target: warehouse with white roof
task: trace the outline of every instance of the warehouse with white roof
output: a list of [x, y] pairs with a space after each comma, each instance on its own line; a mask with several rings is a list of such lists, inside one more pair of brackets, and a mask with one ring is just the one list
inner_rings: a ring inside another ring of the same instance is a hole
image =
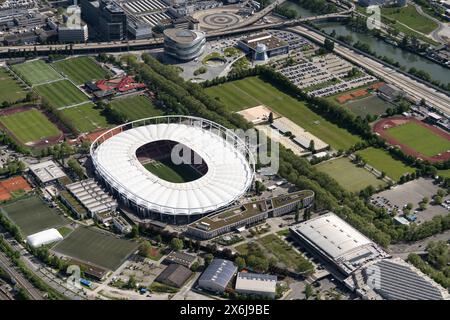
[[[91, 146], [91, 152], [92, 160], [98, 176], [118, 199], [137, 213], [140, 217], [167, 220], [174, 223], [178, 222], [177, 218], [181, 217], [202, 216], [229, 205], [239, 199], [251, 186], [254, 175], [254, 168], [251, 154], [243, 141], [229, 130], [211, 121], [195, 117], [179, 116], [167, 116], [139, 120], [112, 129], [100, 136]], [[171, 142], [188, 148], [201, 158], [205, 165], [204, 174], [199, 178], [192, 181], [181, 183], [175, 183], [164, 180], [146, 169], [140, 161], [137, 151], [156, 142]]]
[[337, 267], [338, 271], [347, 276], [370, 261], [389, 256], [384, 250], [346, 222], [333, 213], [328, 213], [296, 225], [290, 228], [291, 235], [303, 245]]
[[250, 295], [261, 296], [269, 298], [274, 299], [276, 294], [277, 276], [265, 274], [260, 274], [244, 272], [239, 272], [237, 276], [236, 281], [235, 290], [242, 294]]

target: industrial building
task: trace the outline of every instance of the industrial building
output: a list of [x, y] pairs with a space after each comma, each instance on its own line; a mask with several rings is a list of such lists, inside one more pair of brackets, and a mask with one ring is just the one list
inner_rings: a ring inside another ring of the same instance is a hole
[[37, 180], [41, 185], [47, 185], [61, 178], [66, 177], [66, 175], [58, 165], [52, 160], [47, 161], [35, 164], [29, 166], [29, 169], [32, 174]]
[[85, 180], [66, 185], [66, 189], [72, 194], [74, 198], [78, 200], [89, 213], [90, 217], [94, 218], [101, 222], [106, 222], [105, 219], [110, 220], [108, 216], [104, 215], [104, 213], [108, 214], [115, 211], [118, 205], [116, 201], [108, 194], [96, 183], [94, 179]]
[[272, 275], [251, 273], [243, 272], [239, 272], [237, 275], [235, 289], [237, 292], [242, 294], [260, 296], [269, 298], [274, 299], [276, 294], [277, 276]]
[[64, 43], [83, 43], [87, 41], [88, 39], [88, 28], [86, 24], [83, 24], [79, 26], [62, 26], [58, 27], [58, 38], [59, 42]]
[[274, 198], [247, 203], [240, 206], [231, 208], [217, 214], [210, 215], [200, 219], [188, 226], [186, 233], [189, 236], [203, 240], [210, 239], [229, 232], [261, 222], [271, 216], [279, 216], [293, 211], [311, 206], [314, 199], [314, 192], [309, 190], [305, 190], [279, 196]]
[[237, 271], [237, 268], [232, 261], [221, 259], [214, 259], [202, 274], [198, 281], [198, 286], [202, 289], [213, 292], [218, 293], [224, 292], [228, 284], [231, 280]]
[[206, 40], [205, 33], [201, 31], [188, 30], [173, 28], [164, 30], [164, 52], [168, 55], [173, 57], [179, 60], [186, 61], [194, 59], [202, 55], [204, 51]]
[[197, 257], [186, 253], [174, 251], [167, 255], [167, 256], [162, 262], [166, 264], [174, 264], [174, 263], [182, 265], [188, 268], [190, 268], [193, 264], [193, 263], [197, 261]]
[[449, 296], [448, 291], [412, 265], [399, 258], [392, 259], [383, 259], [372, 263], [354, 274], [353, 276], [346, 279], [344, 283], [350, 288], [356, 291], [363, 299], [374, 300], [382, 300], [380, 299], [390, 300], [448, 300]]
[[171, 264], [154, 280], [172, 287], [181, 288], [190, 277], [192, 276], [193, 272], [184, 266], [177, 264]]
[[266, 60], [273, 57], [281, 55], [287, 55], [289, 52], [289, 44], [285, 41], [280, 39], [269, 33], [263, 33], [247, 37], [238, 41], [238, 47], [246, 53], [251, 55], [253, 60], [262, 61]]
[[291, 236], [302, 245], [316, 254], [332, 265], [343, 275], [348, 276], [371, 261], [390, 256], [384, 250], [346, 222], [333, 213], [331, 212], [314, 218], [291, 227], [290, 230]]

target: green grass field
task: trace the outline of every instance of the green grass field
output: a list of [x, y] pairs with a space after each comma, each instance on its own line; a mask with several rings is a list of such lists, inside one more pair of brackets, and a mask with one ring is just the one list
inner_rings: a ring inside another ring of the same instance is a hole
[[438, 175], [439, 175], [445, 178], [450, 178], [450, 169], [446, 169], [448, 170], [438, 170]]
[[450, 141], [432, 132], [426, 128], [414, 122], [410, 122], [399, 126], [393, 127], [387, 130], [387, 134], [399, 142], [404, 144], [414, 149], [422, 154], [426, 156], [434, 156], [440, 153], [450, 149]]
[[106, 118], [101, 114], [103, 110], [96, 109], [94, 103], [87, 103], [82, 105], [74, 107], [66, 108], [61, 111], [63, 115], [71, 120], [77, 130], [81, 133], [89, 132], [101, 128], [105, 128], [109, 126]]
[[364, 118], [368, 115], [380, 115], [385, 113], [388, 108], [392, 108], [394, 106], [375, 95], [348, 102], [343, 105], [342, 106], [351, 110], [355, 115], [360, 116]]
[[36, 109], [30, 109], [25, 111], [16, 113], [9, 115], [0, 116], [0, 123], [6, 127], [21, 143], [25, 144], [28, 142], [38, 141], [44, 138], [57, 136], [61, 133], [57, 127], [45, 117], [45, 115]]
[[63, 77], [48, 64], [41, 60], [32, 61], [14, 65], [11, 66], [11, 69], [21, 77], [24, 81], [33, 86], [39, 84], [59, 79]]
[[141, 95], [137, 95], [129, 97], [120, 99], [116, 99], [111, 102], [111, 107], [116, 110], [126, 115], [129, 121], [132, 121], [144, 118], [163, 115], [163, 112], [159, 109], [158, 109], [153, 105], [148, 97]]
[[388, 8], [382, 8], [381, 11], [382, 16], [386, 17], [404, 24], [413, 29], [417, 31], [425, 34], [429, 34], [438, 27], [438, 24], [434, 21], [430, 19], [419, 14], [416, 9], [413, 5], [410, 4], [406, 6], [401, 8], [396, 7]]
[[386, 175], [394, 180], [398, 181], [403, 174], [407, 173], [411, 173], [415, 171], [414, 168], [408, 166], [402, 163], [401, 161], [393, 159], [386, 151], [378, 149], [371, 147], [355, 152], [358, 154], [371, 166], [380, 171], [385, 171]]
[[55, 62], [53, 65], [58, 71], [69, 78], [78, 85], [84, 84], [85, 82], [95, 80], [104, 79], [108, 73], [98, 64], [90, 57], [78, 57], [76, 58], [66, 59]]
[[271, 234], [257, 240], [265, 249], [265, 253], [269, 253], [277, 258], [277, 260], [281, 262], [289, 268], [303, 272], [308, 270], [312, 271], [314, 267], [308, 260], [293, 249], [292, 247], [277, 236], [273, 234]]
[[348, 158], [343, 157], [338, 159], [323, 162], [315, 166], [316, 169], [327, 174], [337, 181], [342, 187], [348, 191], [353, 192], [358, 192], [363, 189], [371, 185], [376, 188], [387, 184], [381, 180], [377, 179], [374, 175], [363, 168], [356, 167]]
[[224, 103], [229, 110], [233, 111], [237, 111], [259, 105], [265, 105], [272, 109], [276, 112], [290, 119], [303, 128], [332, 146], [334, 149], [346, 149], [362, 140], [357, 136], [353, 135], [344, 129], [338, 127], [312, 111], [303, 103], [282, 92], [270, 84], [257, 77], [250, 77], [244, 79], [226, 83], [206, 89], [208, 93], [213, 97], [218, 97], [220, 101]]
[[0, 103], [7, 101], [13, 103], [20, 99], [26, 98], [26, 93], [21, 83], [13, 78], [4, 68], [0, 68]]
[[58, 109], [63, 107], [89, 101], [88, 97], [68, 80], [64, 80], [60, 81], [54, 82], [48, 84], [36, 86], [34, 88], [38, 94], [44, 98], [49, 102], [51, 106]]
[[82, 262], [93, 264], [110, 270], [114, 270], [118, 268], [128, 256], [136, 250], [138, 246], [138, 244], [129, 240], [121, 239], [111, 234], [92, 228], [78, 227], [63, 240], [55, 246], [52, 250], [64, 255], [69, 256]]
[[11, 221], [18, 226], [24, 236], [26, 236], [51, 228], [57, 228], [67, 224], [68, 221], [51, 209], [40, 199], [37, 197], [33, 196], [28, 198], [17, 201], [2, 207], [3, 210]]
[[197, 179], [202, 176], [190, 166], [185, 164], [176, 165], [172, 163], [170, 159], [163, 159], [165, 160], [156, 161], [143, 165], [146, 169], [155, 175], [164, 180], [175, 183], [182, 183], [192, 181]]

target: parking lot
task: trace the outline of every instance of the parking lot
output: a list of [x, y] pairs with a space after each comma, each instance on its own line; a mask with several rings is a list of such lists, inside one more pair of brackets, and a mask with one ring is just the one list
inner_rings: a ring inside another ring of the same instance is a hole
[[[410, 212], [417, 215], [417, 219], [416, 223], [419, 223], [430, 220], [435, 216], [446, 214], [450, 211], [443, 205], [432, 205], [432, 197], [437, 193], [439, 186], [433, 183], [432, 179], [419, 178], [419, 179], [405, 183], [405, 184], [396, 186], [389, 190], [384, 191], [372, 196], [371, 202], [378, 207], [385, 207], [388, 213], [390, 213], [397, 208], [398, 212], [398, 215], [402, 215], [402, 209], [409, 203], [413, 203], [413, 208]], [[425, 196], [431, 201], [423, 212], [419, 208], [419, 204]], [[448, 196], [443, 199], [450, 201], [450, 197]]]

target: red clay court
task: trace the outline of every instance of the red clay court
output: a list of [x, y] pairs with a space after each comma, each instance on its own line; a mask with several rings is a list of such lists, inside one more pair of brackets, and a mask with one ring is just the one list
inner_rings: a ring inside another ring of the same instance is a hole
[[421, 137], [425, 139], [425, 144], [432, 144], [431, 139], [438, 137], [450, 141], [450, 134], [434, 126], [425, 123], [415, 118], [399, 116], [386, 118], [379, 121], [373, 126], [373, 131], [377, 133], [391, 145], [398, 146], [404, 152], [409, 155], [426, 160], [434, 163], [435, 162], [445, 161], [450, 159], [450, 150], [445, 150], [445, 145], [443, 150], [432, 156], [423, 154], [412, 147], [410, 143], [405, 143], [402, 139], [394, 138], [388, 131], [389, 129], [401, 126], [406, 124], [413, 123], [424, 128], [429, 132], [429, 137], [428, 135]]
[[10, 193], [21, 190], [28, 192], [32, 190], [32, 188], [25, 179], [21, 176], [17, 176], [17, 177], [10, 178], [2, 181], [0, 181], [0, 201], [6, 201], [11, 199], [12, 198], [12, 194]]

